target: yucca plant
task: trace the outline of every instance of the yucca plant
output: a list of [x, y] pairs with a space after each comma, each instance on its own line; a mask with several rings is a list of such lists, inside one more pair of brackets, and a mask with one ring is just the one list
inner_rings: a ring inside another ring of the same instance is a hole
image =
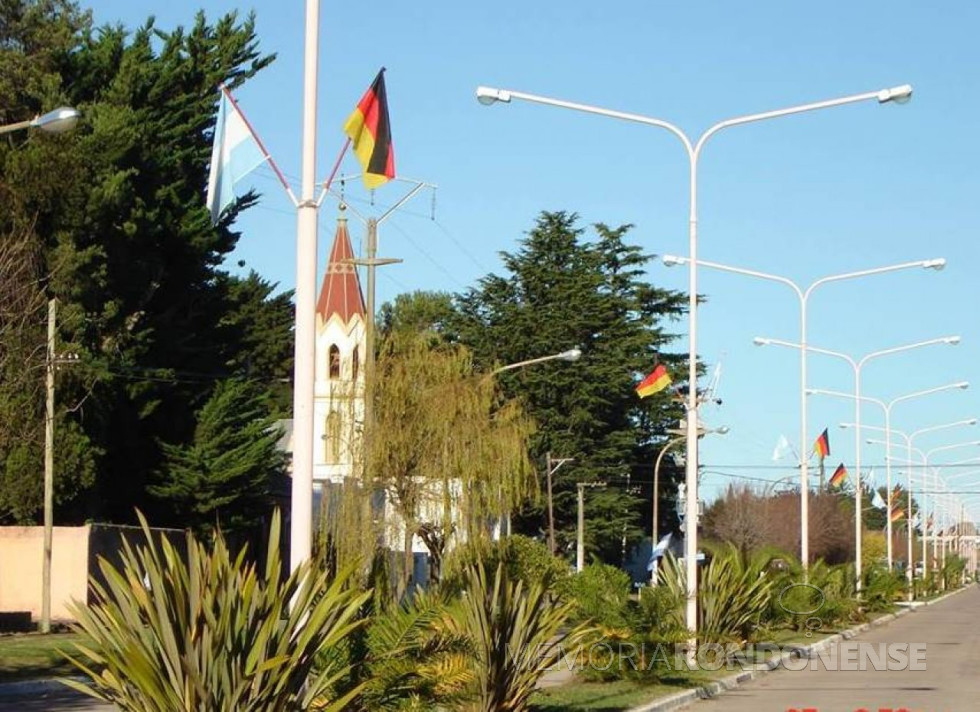
[[[740, 643], [745, 641], [762, 620], [771, 600], [774, 582], [768, 571], [770, 556], [743, 557], [735, 547], [730, 546], [717, 551], [702, 571], [698, 590], [700, 615], [699, 635], [702, 642], [713, 643]], [[661, 573], [663, 581], [675, 596], [682, 600], [686, 595], [686, 580], [684, 571], [673, 558], [667, 556]]]
[[566, 631], [565, 626], [572, 611], [573, 604], [555, 602], [547, 589], [547, 582], [527, 585], [522, 581], [509, 579], [500, 563], [491, 581], [482, 565], [469, 566], [466, 572], [466, 590], [459, 600], [453, 617], [456, 632], [467, 637], [473, 645], [475, 681], [474, 702], [465, 708], [477, 712], [522, 712], [528, 708], [528, 701], [543, 673], [567, 653], [572, 655], [590, 630], [582, 625]]
[[83, 637], [70, 661], [88, 678], [84, 683], [68, 681], [68, 685], [128, 712], [271, 712], [314, 709], [338, 712], [361, 690], [355, 688], [338, 697], [331, 696], [332, 687], [349, 671], [341, 664], [314, 671], [316, 652], [339, 645], [358, 624], [354, 616], [370, 593], [358, 593], [350, 584], [348, 572], [332, 578], [305, 563], [285, 578], [279, 553], [280, 519], [278, 512], [273, 517], [265, 568], [261, 570], [246, 558], [245, 550], [233, 558], [219, 532], [209, 547], [187, 534], [187, 562], [167, 539], [153, 535], [141, 514], [144, 541], [135, 547], [124, 539], [121, 570], [101, 558], [99, 565], [107, 584], [91, 581], [95, 601], [89, 605], [75, 603], [71, 609], [78, 622], [72, 628]]

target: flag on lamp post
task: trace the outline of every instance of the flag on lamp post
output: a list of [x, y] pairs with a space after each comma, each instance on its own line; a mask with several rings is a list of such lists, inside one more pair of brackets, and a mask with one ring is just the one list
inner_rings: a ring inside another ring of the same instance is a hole
[[669, 374], [664, 366], [661, 364], [656, 366], [654, 370], [636, 386], [636, 393], [641, 398], [645, 398], [665, 389], [670, 385], [671, 379]]
[[847, 477], [848, 473], [844, 464], [842, 462], [836, 469], [829, 481], [829, 485], [832, 487], [838, 487], [842, 486]]
[[886, 510], [888, 506], [884, 499], [878, 490], [874, 490], [871, 504], [876, 508], [882, 510]]
[[206, 202], [211, 214], [212, 223], [217, 224], [220, 215], [235, 199], [234, 185], [269, 158], [245, 118], [225, 87], [222, 86], [217, 119], [215, 124]]
[[822, 459], [830, 455], [829, 436], [828, 429], [825, 429], [817, 439], [814, 444], [813, 451]]
[[394, 155], [384, 77], [383, 67], [344, 124], [344, 132], [351, 141], [354, 152], [362, 166], [364, 183], [367, 188], [374, 189], [395, 177]]

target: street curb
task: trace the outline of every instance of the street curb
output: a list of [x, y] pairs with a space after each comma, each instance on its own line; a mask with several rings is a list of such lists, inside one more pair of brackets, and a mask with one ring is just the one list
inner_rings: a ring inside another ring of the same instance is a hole
[[0, 683], [0, 698], [24, 696], [32, 696], [56, 692], [68, 691], [70, 689], [61, 681], [68, 679], [80, 682], [84, 682], [86, 678], [79, 676], [33, 679], [4, 683]]
[[[793, 656], [811, 658], [818, 652], [842, 640], [849, 640], [862, 633], [890, 622], [914, 612], [915, 608], [903, 608], [895, 612], [883, 615], [873, 620], [832, 635], [808, 646], [796, 647], [771, 660], [761, 664], [754, 669], [744, 671], [697, 688], [690, 689], [631, 708], [626, 712], [669, 712], [686, 706], [700, 699], [714, 698], [747, 682], [767, 674], [783, 666], [784, 662]], [[967, 585], [924, 603], [923, 606], [931, 606], [968, 589]]]

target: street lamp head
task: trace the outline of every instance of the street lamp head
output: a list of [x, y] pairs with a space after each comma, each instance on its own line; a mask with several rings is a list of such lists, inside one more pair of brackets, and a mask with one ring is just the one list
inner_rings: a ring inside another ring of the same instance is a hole
[[978, 420], [977, 418], [971, 418], [966, 421], [966, 424], [971, 426], [977, 424]]
[[946, 261], [945, 258], [933, 258], [935, 259], [924, 260], [921, 264], [924, 269], [933, 269], [937, 271], [940, 271], [944, 269], [946, 265]]
[[580, 359], [582, 355], [582, 350], [576, 347], [563, 352], [558, 355], [559, 359], [572, 362], [576, 361]]
[[727, 426], [720, 426], [714, 430], [714, 433], [721, 435], [725, 435], [730, 432], [730, 428]]
[[476, 91], [477, 100], [482, 104], [488, 106], [498, 102], [510, 103], [511, 99], [511, 95], [509, 91], [483, 86], [479, 86]]
[[56, 134], [66, 132], [72, 130], [75, 126], [80, 116], [80, 112], [73, 108], [67, 107], [61, 107], [38, 117], [31, 121], [30, 126], [48, 133]]
[[906, 84], [897, 87], [881, 90], [877, 96], [879, 103], [884, 103], [893, 102], [897, 104], [903, 104], [909, 102], [912, 96], [913, 90], [911, 85]]
[[944, 339], [944, 343], [951, 345], [958, 345], [962, 338], [958, 335], [955, 336], [948, 337]]
[[969, 382], [964, 381], [962, 382], [957, 383], [955, 387], [963, 390], [968, 389], [969, 385]]
[[664, 265], [669, 267], [674, 266], [681, 265], [687, 262], [687, 259], [685, 258], [673, 255], [665, 255], [661, 258]]
[[762, 337], [754, 337], [753, 344], [757, 346], [762, 346], [771, 345], [771, 339], [766, 338]]

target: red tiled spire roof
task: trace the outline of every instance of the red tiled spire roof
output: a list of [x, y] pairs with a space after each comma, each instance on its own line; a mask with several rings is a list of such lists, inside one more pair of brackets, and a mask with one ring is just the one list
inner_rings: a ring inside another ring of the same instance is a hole
[[353, 259], [354, 255], [348, 231], [346, 218], [342, 216], [337, 219], [337, 228], [326, 272], [317, 303], [317, 313], [326, 322], [333, 315], [338, 315], [344, 324], [348, 324], [355, 315], [360, 316], [363, 320], [365, 313], [365, 307], [356, 267], [345, 261]]

